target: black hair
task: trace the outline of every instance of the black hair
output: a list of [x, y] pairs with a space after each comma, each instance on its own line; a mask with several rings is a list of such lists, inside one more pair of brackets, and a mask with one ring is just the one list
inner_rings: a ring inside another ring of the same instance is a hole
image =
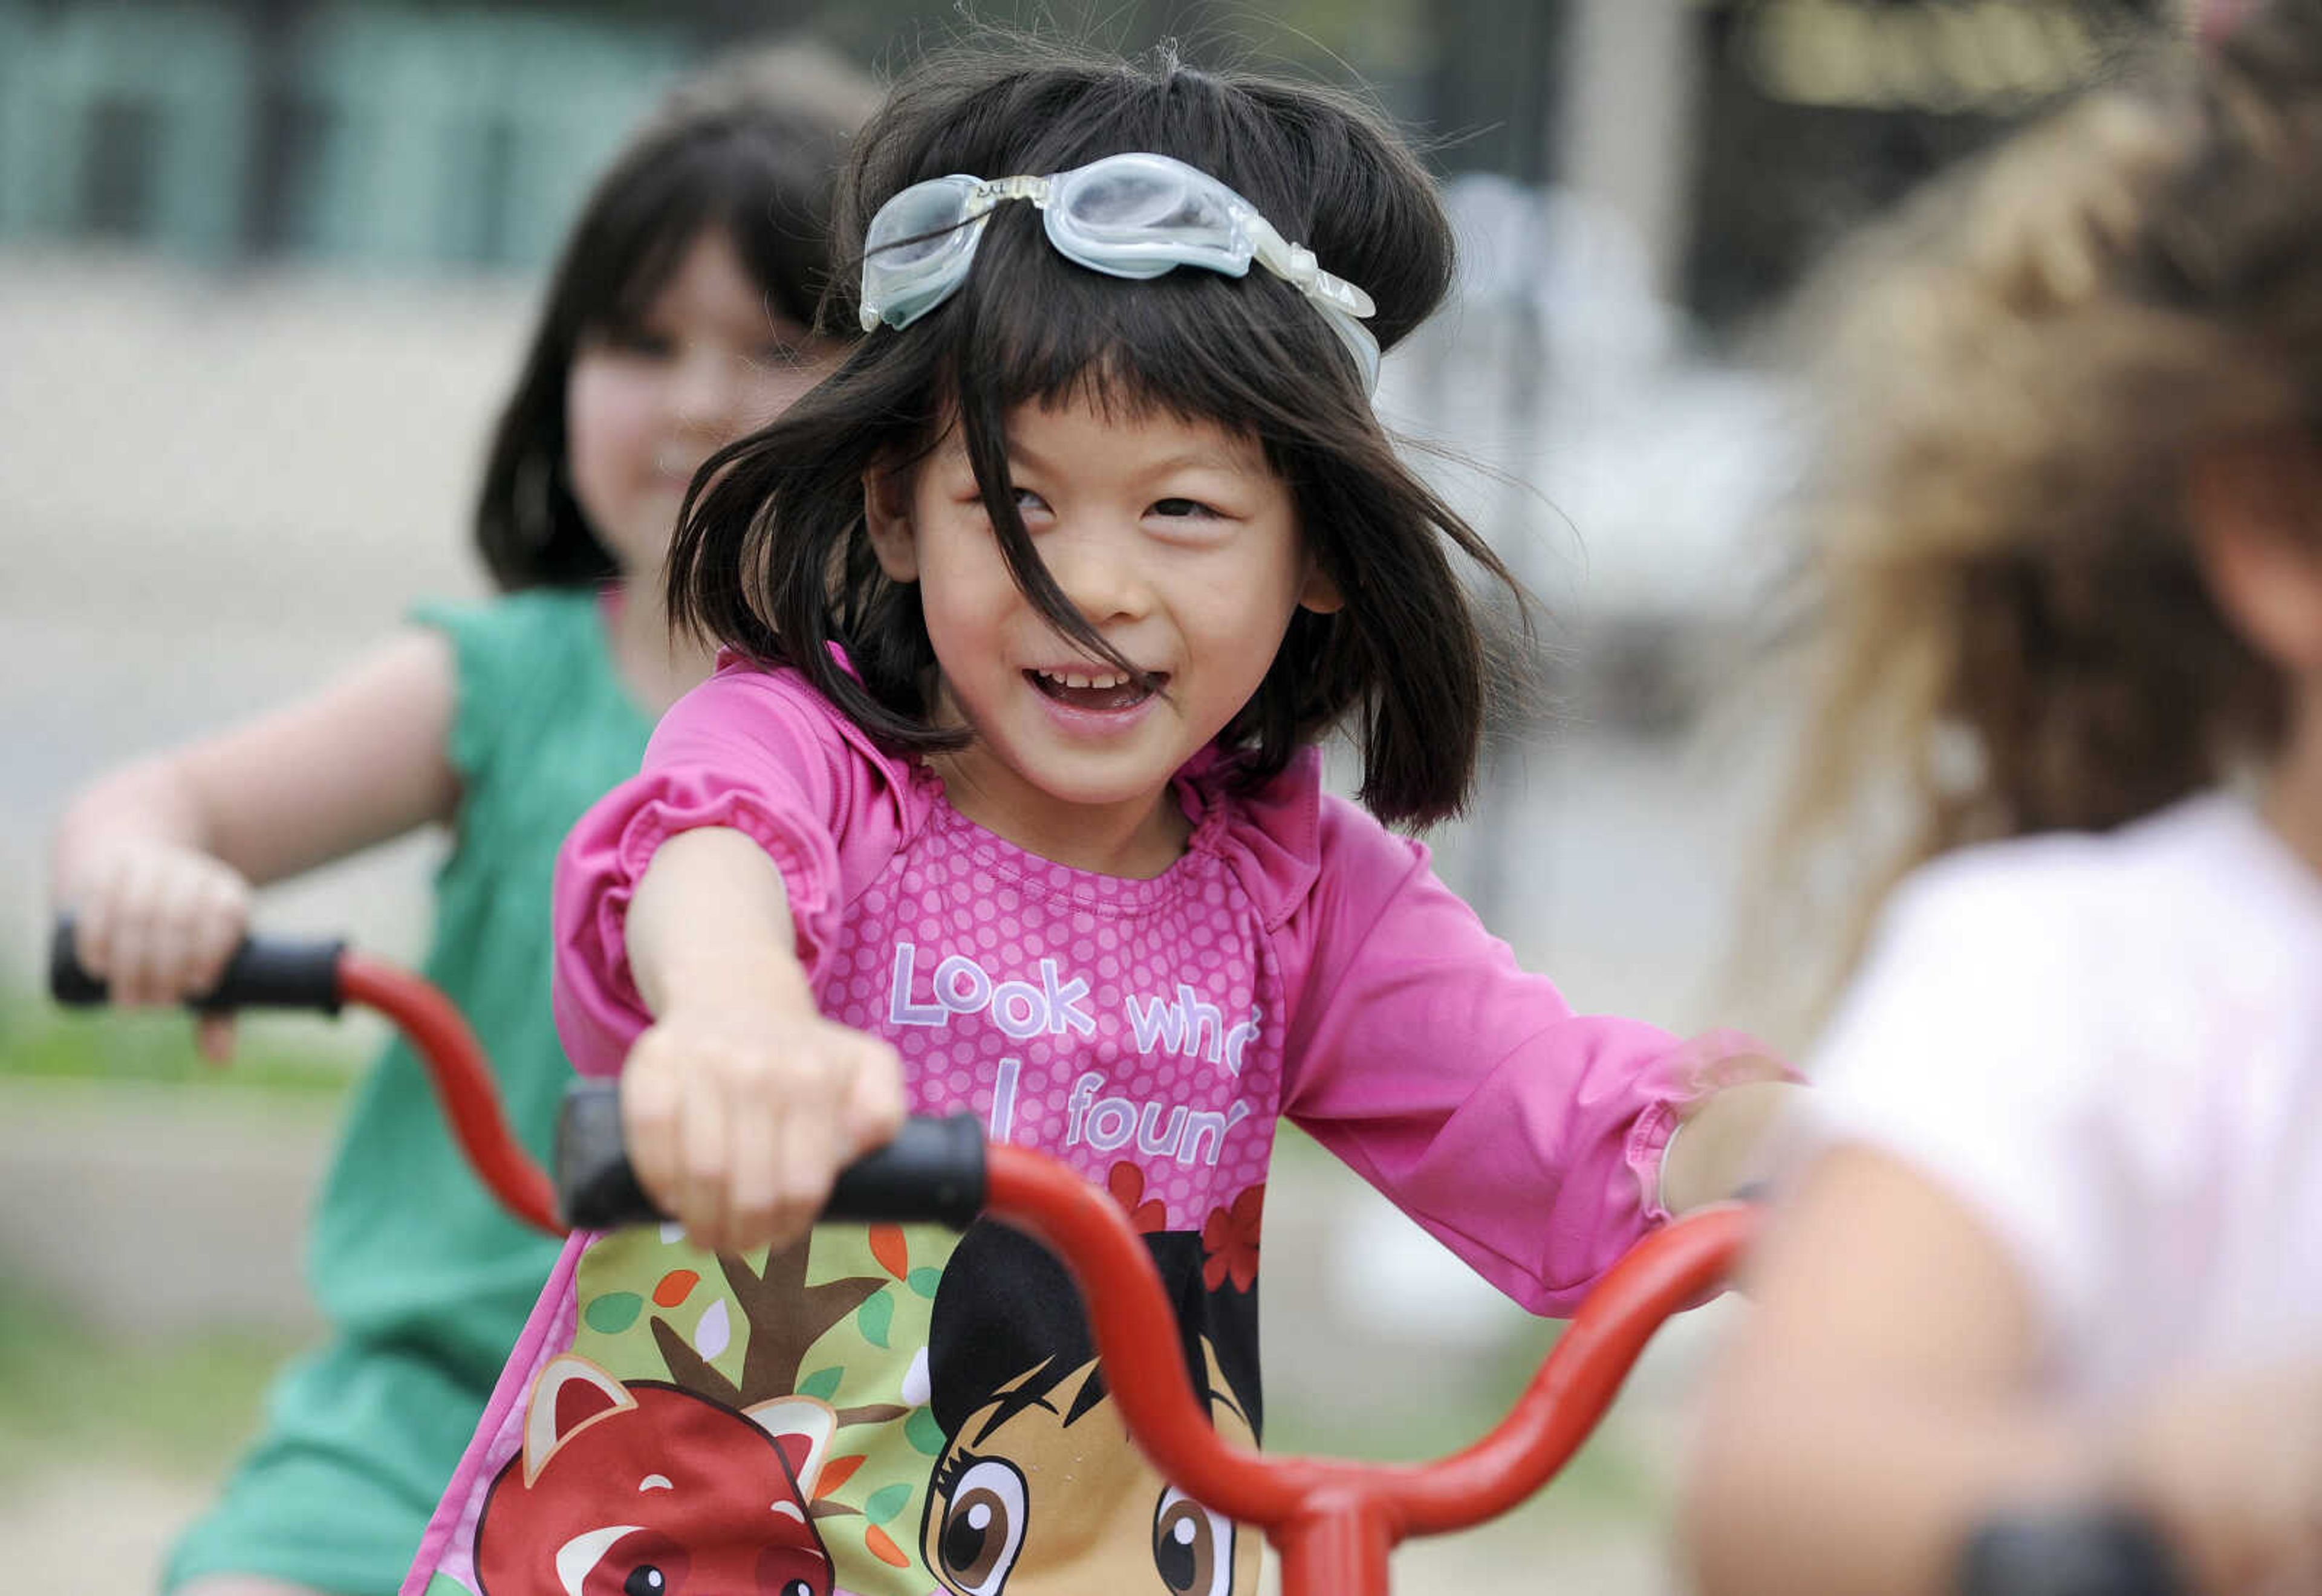
[[[1263, 685], [1219, 736], [1247, 786], [1265, 781], [1341, 720], [1358, 722], [1364, 802], [1384, 820], [1428, 823], [1464, 804], [1480, 747], [1486, 687], [1482, 638], [1449, 544], [1513, 590], [1513, 579], [1481, 539], [1400, 460], [1365, 395], [1352, 359], [1313, 304], [1261, 269], [1239, 280], [1193, 269], [1129, 286], [1070, 263], [1047, 246], [1032, 206], [1007, 204], [992, 213], [964, 287], [909, 329], [868, 336], [836, 372], [764, 431], [715, 455], [696, 479], [669, 561], [672, 622], [800, 672], [850, 718], [891, 748], [919, 754], [962, 746], [967, 734], [933, 724], [935, 662], [915, 587], [885, 577], [864, 535], [864, 473], [919, 461], [956, 424], [1016, 584], [1062, 636], [1152, 686], [1079, 615], [1040, 562], [1009, 489], [1005, 419], [1017, 406], [1085, 399], [1114, 415], [1156, 412], [1254, 436], [1293, 497], [1307, 548], [1344, 603], [1335, 614], [1298, 610]], [[909, 184], [955, 172], [994, 178], [1067, 170], [1116, 151], [1151, 150], [1187, 161], [1241, 193], [1284, 235], [1376, 301], [1368, 326], [1390, 348], [1435, 309], [1454, 271], [1452, 233], [1425, 170], [1382, 116], [1347, 93], [1316, 86], [1193, 69], [1166, 48], [1136, 64], [1011, 39], [939, 54], [903, 80], [861, 134], [840, 189], [837, 226], [852, 244], [883, 201]], [[825, 315], [853, 315], [855, 283], [839, 280]], [[845, 647], [853, 674], [829, 655], [832, 642]]]
[[[965, 1232], [946, 1265], [933, 1302], [928, 1345], [930, 1408], [948, 1441], [959, 1442], [967, 1421], [996, 1401], [1003, 1406], [994, 1423], [1038, 1400], [1096, 1357], [1093, 1340], [1078, 1292], [1065, 1269], [1047, 1248], [1002, 1223], [980, 1219]], [[1173, 1311], [1187, 1373], [1204, 1410], [1210, 1409], [1211, 1385], [1203, 1348], [1205, 1340], [1234, 1400], [1257, 1435], [1262, 1428], [1256, 1291], [1205, 1289], [1202, 1238], [1194, 1232], [1158, 1232], [1144, 1235]], [[1092, 1369], [1061, 1422], [1070, 1425], [1103, 1400], [1109, 1390], [1102, 1366]]]
[[593, 586], [619, 573], [573, 496], [567, 463], [566, 388], [578, 348], [590, 334], [631, 332], [704, 229], [721, 228], [774, 312], [809, 330], [835, 269], [832, 198], [846, 141], [876, 100], [873, 86], [837, 58], [813, 47], [783, 44], [727, 58], [674, 87], [595, 185], [562, 248], [523, 367], [491, 438], [475, 515], [476, 544], [499, 588]]

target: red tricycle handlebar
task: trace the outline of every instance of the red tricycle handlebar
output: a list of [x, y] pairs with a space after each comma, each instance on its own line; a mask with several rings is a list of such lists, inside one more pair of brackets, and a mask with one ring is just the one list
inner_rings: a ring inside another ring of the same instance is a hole
[[[1612, 1269], [1584, 1303], [1516, 1406], [1491, 1434], [1462, 1451], [1426, 1464], [1379, 1464], [1260, 1453], [1220, 1438], [1194, 1397], [1169, 1307], [1147, 1250], [1118, 1203], [1063, 1163], [1034, 1149], [984, 1144], [974, 1120], [912, 1120], [895, 1145], [843, 1172], [828, 1218], [968, 1220], [980, 1212], [1021, 1228], [1057, 1254], [1078, 1284], [1116, 1404], [1135, 1440], [1166, 1478], [1215, 1511], [1263, 1528], [1281, 1553], [1285, 1596], [1385, 1596], [1389, 1552], [1401, 1539], [1467, 1528], [1509, 1510], [1546, 1483], [1588, 1436], [1661, 1321], [1707, 1295], [1730, 1273], [1751, 1228], [1751, 1215], [1739, 1205], [1694, 1215], [1648, 1238]], [[511, 1135], [480, 1044], [450, 1000], [420, 976], [334, 944], [249, 944], [201, 1007], [372, 1008], [396, 1023], [425, 1062], [460, 1144], [485, 1183], [519, 1218], [561, 1233], [554, 1191], [563, 1190], [564, 1211], [587, 1228], [650, 1216], [620, 1151], [617, 1099], [610, 1081], [576, 1085], [560, 1134], [556, 1187]], [[52, 952], [51, 987], [60, 1002], [103, 1003], [105, 991], [73, 961], [69, 927], [59, 927]]]
[[[1727, 1278], [1754, 1225], [1751, 1212], [1736, 1205], [1692, 1215], [1648, 1237], [1611, 1270], [1589, 1295], [1513, 1409], [1490, 1435], [1458, 1454], [1424, 1464], [1375, 1464], [1259, 1453], [1220, 1438], [1194, 1399], [1162, 1288], [1137, 1232], [1111, 1197], [1037, 1150], [984, 1143], [975, 1120], [910, 1120], [893, 1145], [841, 1172], [829, 1217], [862, 1219], [932, 1219], [960, 1227], [983, 1213], [1032, 1234], [1063, 1259], [1081, 1290], [1115, 1402], [1137, 1442], [1166, 1478], [1214, 1510], [1264, 1529], [1282, 1555], [1284, 1596], [1385, 1596], [1389, 1552], [1402, 1539], [1469, 1527], [1508, 1510], [1546, 1483], [1588, 1436], [1655, 1328]], [[590, 1228], [654, 1217], [626, 1165], [613, 1083], [582, 1082], [568, 1099], [558, 1138], [559, 1180], [553, 1184], [509, 1132], [482, 1048], [451, 1001], [420, 976], [332, 944], [246, 943], [197, 1008], [272, 1008], [334, 1012], [350, 1001], [389, 1017], [418, 1053], [460, 1144], [485, 1185], [520, 1219], [561, 1234], [557, 1192], [575, 1224]], [[1975, 1539], [1959, 1570], [1961, 1596], [2176, 1596], [2171, 1551], [2143, 1519], [2099, 1511], [2002, 1522]], [[69, 923], [58, 926], [51, 948], [50, 990], [60, 1003], [85, 1007], [107, 1001], [106, 988], [77, 963]]]
[[426, 1067], [447, 1120], [479, 1179], [510, 1213], [536, 1228], [559, 1236], [566, 1232], [549, 1176], [516, 1139], [507, 1122], [488, 1062], [477, 1039], [458, 1009], [437, 988], [414, 973], [351, 951], [342, 953], [338, 964], [339, 989], [343, 1000], [375, 1009], [391, 1020], [408, 1040]]
[[[1389, 1553], [1402, 1539], [1471, 1527], [1508, 1510], [1541, 1488], [1586, 1438], [1659, 1323], [1712, 1292], [1730, 1273], [1751, 1228], [1752, 1214], [1739, 1205], [1702, 1211], [1647, 1237], [1597, 1283], [1513, 1409], [1492, 1433], [1461, 1452], [1426, 1464], [1376, 1464], [1259, 1453], [1220, 1437], [1194, 1396], [1168, 1303], [1147, 1248], [1120, 1205], [1065, 1164], [1035, 1149], [984, 1142], [973, 1117], [908, 1120], [894, 1144], [841, 1172], [826, 1218], [899, 1220], [999, 1218], [1035, 1237], [1062, 1260], [1077, 1284], [1114, 1400], [1132, 1436], [1162, 1475], [1213, 1510], [1265, 1530], [1282, 1555], [1284, 1592], [1385, 1596]], [[614, 1084], [590, 1081], [571, 1089], [558, 1140], [559, 1181], [575, 1224], [593, 1228], [658, 1218], [627, 1169]]]

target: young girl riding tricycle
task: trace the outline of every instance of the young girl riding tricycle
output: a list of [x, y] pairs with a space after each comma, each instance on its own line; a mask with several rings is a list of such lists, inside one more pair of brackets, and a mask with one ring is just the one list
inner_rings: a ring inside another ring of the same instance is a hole
[[[1560, 1311], [1670, 1214], [1728, 1193], [1780, 1092], [1781, 1066], [1730, 1038], [1689, 1044], [1632, 1021], [1580, 1016], [1513, 959], [1384, 821], [1427, 822], [1459, 806], [1476, 759], [1488, 669], [1455, 553], [1501, 580], [1489, 550], [1399, 461], [1369, 401], [1379, 354], [1431, 311], [1449, 283], [1450, 235], [1426, 175], [1378, 118], [1336, 93], [1187, 68], [1008, 52], [946, 57], [901, 84], [857, 141], [840, 213], [846, 237], [863, 237], [860, 350], [777, 424], [708, 462], [670, 561], [672, 616], [727, 645], [719, 672], [663, 720], [640, 775], [594, 808], [569, 842], [559, 879], [557, 1007], [567, 1050], [584, 1074], [619, 1077], [625, 1129], [644, 1191], [681, 1225], [575, 1240], [526, 1333], [406, 1591], [677, 1590], [677, 1567], [754, 1569], [763, 1587], [987, 1596], [1048, 1588], [1250, 1591], [1257, 1542], [1138, 1457], [1065, 1281], [1007, 1231], [806, 1230], [839, 1166], [891, 1137], [904, 1111], [972, 1114], [996, 1142], [1042, 1150], [1111, 1194], [1166, 1282], [1192, 1388], [1220, 1433], [1248, 1443], [1262, 1425], [1255, 1316], [1266, 1172], [1275, 1121], [1294, 1117], [1520, 1301]], [[1365, 808], [1322, 793], [1315, 741], [1341, 721], [1355, 727]]]

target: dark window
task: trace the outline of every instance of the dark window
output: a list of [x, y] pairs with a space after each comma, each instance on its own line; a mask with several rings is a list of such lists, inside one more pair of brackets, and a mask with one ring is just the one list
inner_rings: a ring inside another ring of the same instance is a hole
[[512, 229], [509, 223], [518, 133], [508, 117], [487, 116], [453, 123], [445, 131], [451, 144], [449, 170], [453, 179], [441, 187], [446, 214], [441, 233], [443, 257], [464, 264], [491, 266], [509, 264]]
[[251, 251], [261, 255], [290, 254], [315, 246], [319, 230], [316, 189], [325, 171], [328, 142], [335, 134], [339, 118], [329, 105], [295, 92], [264, 96], [260, 104], [258, 130], [252, 150], [251, 185], [248, 192], [245, 238]]
[[78, 205], [77, 231], [97, 237], [140, 239], [153, 232], [158, 188], [156, 168], [161, 128], [159, 111], [150, 101], [116, 97], [97, 101], [88, 110]]

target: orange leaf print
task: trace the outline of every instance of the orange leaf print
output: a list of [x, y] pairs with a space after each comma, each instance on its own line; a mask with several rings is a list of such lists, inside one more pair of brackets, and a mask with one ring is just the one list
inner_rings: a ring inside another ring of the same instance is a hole
[[898, 1568], [909, 1568], [910, 1559], [884, 1531], [874, 1525], [865, 1528], [865, 1544], [870, 1552], [882, 1562]]
[[682, 1303], [699, 1281], [700, 1276], [695, 1271], [680, 1269], [670, 1272], [658, 1282], [653, 1293], [653, 1300], [663, 1309], [674, 1309]]
[[875, 1260], [896, 1280], [906, 1280], [909, 1274], [909, 1257], [907, 1242], [900, 1227], [891, 1224], [878, 1224], [869, 1228], [869, 1244]]
[[865, 1455], [855, 1455], [828, 1460], [817, 1478], [816, 1493], [818, 1498], [825, 1497], [843, 1485], [868, 1460]]

